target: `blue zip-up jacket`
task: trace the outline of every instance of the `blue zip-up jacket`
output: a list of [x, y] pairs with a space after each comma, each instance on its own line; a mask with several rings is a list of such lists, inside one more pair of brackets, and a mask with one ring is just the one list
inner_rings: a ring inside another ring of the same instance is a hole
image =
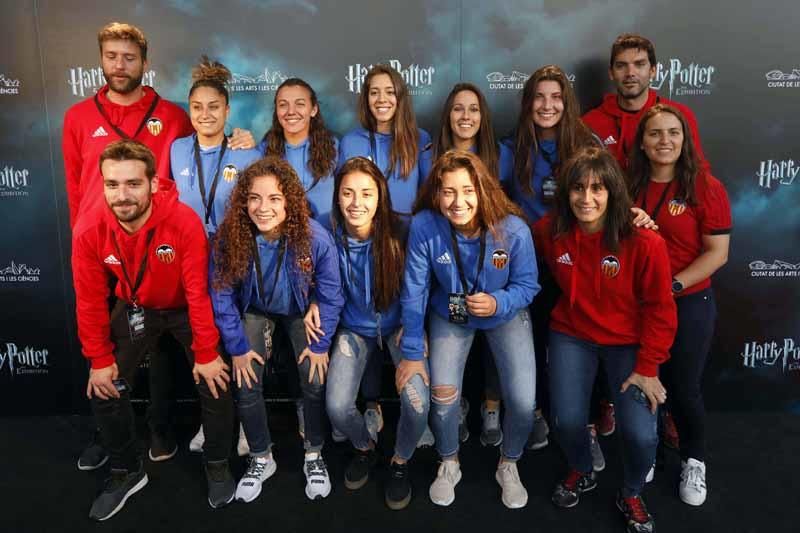
[[[448, 294], [463, 292], [453, 249], [449, 221], [438, 212], [424, 210], [413, 217], [408, 240], [403, 290], [401, 295], [402, 323], [403, 328], [402, 351], [404, 359], [419, 360], [423, 358], [425, 316], [430, 301], [431, 311], [448, 320]], [[512, 319], [519, 310], [528, 306], [540, 289], [533, 241], [528, 225], [518, 217], [509, 214], [500, 224], [498, 229], [501, 239], [497, 240], [487, 231], [483, 269], [473, 292], [485, 292], [495, 297], [497, 308], [494, 316], [481, 318], [470, 315], [465, 327], [476, 329], [492, 329]], [[458, 246], [468, 284], [473, 284], [478, 268], [479, 238], [467, 238], [456, 231]]]
[[[313, 270], [311, 288], [300, 274], [300, 265], [291, 248], [287, 248], [283, 269], [282, 277], [289, 280], [295, 305], [304, 313], [312, 299], [319, 305], [321, 326], [325, 333], [318, 342], [312, 341], [309, 347], [313, 353], [323, 353], [328, 351], [337, 326], [341, 309], [344, 303], [336, 249], [333, 239], [329, 232], [315, 220], [309, 219], [312, 231], [311, 250]], [[257, 289], [255, 264], [251, 263], [246, 278], [237, 286], [218, 290], [213, 287], [214, 271], [213, 252], [210, 259], [210, 292], [216, 324], [228, 353], [236, 356], [245, 354], [250, 350], [241, 317], [247, 310]]]
[[[194, 142], [196, 134], [177, 139], [171, 144], [170, 155], [171, 172], [177, 187], [180, 201], [190, 206], [205, 224], [205, 210], [199, 186], [199, 177], [194, 156]], [[248, 165], [262, 157], [257, 149], [235, 150], [227, 148], [220, 166], [220, 173], [209, 222], [205, 226], [207, 234], [215, 233], [224, 216], [226, 204], [239, 176]], [[207, 150], [200, 149], [200, 157], [205, 183], [206, 195], [210, 194], [211, 187], [217, 167], [221, 145]]]
[[360, 126], [346, 134], [341, 141], [339, 151], [339, 168], [350, 158], [358, 156], [369, 157], [387, 177], [393, 210], [406, 216], [410, 217], [417, 193], [426, 179], [432, 166], [432, 154], [431, 137], [425, 130], [419, 129], [419, 153], [417, 164], [406, 179], [401, 178], [399, 164], [390, 173], [386, 174], [389, 164], [393, 135], [374, 132], [376, 154], [372, 154], [369, 132]]
[[550, 211], [551, 206], [543, 201], [543, 195], [542, 184], [545, 177], [552, 175], [553, 170], [541, 152], [547, 152], [554, 164], [558, 163], [558, 153], [556, 141], [550, 140], [542, 140], [538, 142], [539, 150], [535, 157], [531, 181], [534, 192], [533, 196], [523, 191], [514, 175], [514, 138], [505, 138], [501, 144], [500, 161], [500, 168], [501, 180], [509, 196], [523, 211], [530, 223], [534, 223]]
[[[342, 312], [340, 323], [345, 327], [364, 337], [373, 338], [378, 337], [378, 318], [372, 293], [374, 272], [374, 264], [372, 252], [372, 239], [361, 241], [347, 236], [344, 228], [339, 227], [335, 238], [338, 252], [340, 271], [345, 294], [345, 305]], [[400, 303], [399, 298], [388, 309], [380, 314], [380, 334], [384, 339], [400, 326]], [[347, 238], [349, 253], [349, 269], [347, 251], [343, 243], [342, 238]]]
[[[331, 229], [330, 214], [333, 200], [334, 186], [334, 175], [336, 164], [332, 172], [322, 177], [314, 186], [314, 177], [308, 165], [310, 157], [310, 141], [308, 137], [302, 142], [296, 145], [285, 142], [285, 148], [284, 159], [290, 164], [298, 175], [304, 188], [311, 211], [311, 216], [327, 229]], [[262, 140], [257, 149], [262, 154], [266, 154], [266, 140]], [[334, 145], [337, 161], [339, 150], [339, 141], [334, 136]]]

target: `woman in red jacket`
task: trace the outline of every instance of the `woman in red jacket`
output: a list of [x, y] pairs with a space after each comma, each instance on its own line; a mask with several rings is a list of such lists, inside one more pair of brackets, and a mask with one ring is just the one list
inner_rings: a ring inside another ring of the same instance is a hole
[[676, 311], [670, 288], [669, 258], [664, 240], [652, 231], [634, 228], [629, 215], [631, 204], [625, 179], [617, 162], [607, 151], [593, 147], [580, 150], [563, 164], [557, 186], [555, 210], [535, 225], [535, 240], [562, 293], [551, 315], [549, 356], [551, 407], [555, 430], [569, 466], [569, 474], [555, 489], [551, 500], [559, 507], [574, 507], [581, 494], [597, 487], [590, 449], [590, 436], [586, 430], [591, 392], [599, 362], [603, 361], [615, 405], [623, 442], [624, 483], [617, 497], [617, 505], [625, 516], [630, 532], [651, 531], [654, 525], [640, 495], [649, 469], [654, 461], [657, 441], [655, 409], [666, 400], [666, 392], [658, 377], [658, 365], [668, 359], [676, 328]]
[[705, 465], [705, 415], [701, 384], [716, 320], [716, 307], [709, 277], [727, 262], [732, 221], [729, 202], [724, 186], [701, 167], [687, 118], [674, 106], [658, 104], [647, 111], [640, 122], [630, 156], [631, 193], [636, 203], [656, 221], [666, 242], [670, 258], [673, 293], [677, 304], [678, 328], [669, 363], [663, 367], [662, 374], [671, 398], [670, 407], [679, 433], [682, 467], [679, 495], [682, 501], [694, 506], [702, 505], [706, 498]]

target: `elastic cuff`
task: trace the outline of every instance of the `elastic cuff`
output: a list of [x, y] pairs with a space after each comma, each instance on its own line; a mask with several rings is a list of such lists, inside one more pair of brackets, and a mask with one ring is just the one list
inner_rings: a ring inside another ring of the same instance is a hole
[[645, 377], [655, 377], [658, 375], [658, 371], [659, 365], [650, 361], [644, 360], [638, 357], [633, 371]]
[[95, 370], [106, 368], [113, 365], [116, 361], [113, 354], [109, 354], [101, 356], [93, 357], [89, 358], [90, 360], [91, 368]]

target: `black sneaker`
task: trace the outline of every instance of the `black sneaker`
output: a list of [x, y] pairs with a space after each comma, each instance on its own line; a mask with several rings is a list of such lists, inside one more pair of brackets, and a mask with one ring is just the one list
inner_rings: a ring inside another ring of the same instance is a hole
[[407, 463], [401, 464], [392, 462], [389, 467], [389, 475], [385, 489], [385, 501], [388, 507], [393, 510], [402, 510], [409, 504], [412, 494], [412, 488], [410, 483]]
[[109, 456], [108, 452], [96, 440], [85, 448], [79, 457], [77, 465], [79, 470], [84, 471], [91, 471], [99, 468], [105, 464], [108, 460]]
[[160, 462], [168, 460], [172, 458], [176, 455], [178, 448], [173, 433], [168, 431], [164, 435], [156, 431], [151, 431], [150, 446], [148, 453], [150, 460], [156, 462]]
[[236, 485], [230, 471], [229, 465], [227, 460], [219, 461], [206, 461], [205, 468], [208, 491], [208, 502], [212, 508], [220, 508], [232, 502], [235, 496]]
[[377, 451], [373, 448], [365, 451], [356, 450], [350, 462], [346, 468], [344, 478], [344, 482], [347, 489], [356, 490], [364, 486], [367, 482], [369, 478], [369, 472], [374, 467], [377, 462]]
[[551, 498], [552, 502], [557, 506], [563, 508], [571, 508], [579, 503], [579, 494], [593, 490], [597, 487], [595, 472], [585, 474], [571, 469], [564, 481], [558, 484], [555, 489]]
[[624, 499], [618, 491], [616, 499], [616, 504], [618, 508], [622, 513], [627, 523], [627, 533], [655, 533], [655, 527], [653, 519], [647, 510], [641, 496], [636, 496]]
[[138, 470], [133, 472], [123, 469], [111, 469], [110, 476], [106, 481], [103, 491], [94, 501], [90, 510], [89, 517], [95, 520], [102, 521], [109, 519], [123, 508], [128, 498], [143, 488], [148, 482], [148, 478], [140, 461]]

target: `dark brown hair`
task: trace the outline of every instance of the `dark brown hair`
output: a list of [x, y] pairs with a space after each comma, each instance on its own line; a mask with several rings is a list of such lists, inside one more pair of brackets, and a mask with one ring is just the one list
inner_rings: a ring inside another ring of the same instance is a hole
[[623, 33], [617, 37], [612, 45], [609, 62], [609, 67], [613, 68], [614, 62], [618, 54], [629, 49], [643, 50], [647, 52], [648, 59], [651, 67], [656, 67], [656, 56], [654, 46], [652, 42], [646, 38], [638, 34], [630, 33]]
[[192, 77], [193, 83], [189, 92], [189, 98], [193, 94], [195, 90], [201, 87], [207, 87], [212, 88], [219, 92], [224, 98], [227, 105], [229, 102], [229, 95], [227, 85], [230, 81], [232, 77], [230, 70], [220, 62], [210, 60], [207, 55], [202, 55], [200, 61], [192, 70]]
[[156, 176], [156, 169], [155, 158], [152, 152], [146, 145], [134, 140], [122, 139], [108, 144], [101, 154], [99, 161], [99, 166], [102, 176], [102, 165], [105, 160], [121, 161], [130, 160], [142, 161], [145, 165], [145, 175], [150, 179]]
[[370, 132], [377, 132], [377, 122], [369, 108], [369, 94], [371, 81], [376, 75], [385, 74], [389, 76], [394, 88], [396, 100], [396, 110], [392, 123], [392, 143], [389, 162], [389, 168], [393, 171], [399, 163], [401, 178], [406, 179], [417, 163], [419, 152], [419, 135], [410, 94], [403, 79], [395, 69], [386, 65], [378, 64], [371, 68], [364, 81], [358, 103], [358, 115], [361, 125]]
[[372, 222], [370, 233], [372, 241], [372, 256], [374, 265], [372, 290], [376, 309], [386, 311], [399, 296], [404, 272], [405, 246], [401, 231], [402, 225], [397, 214], [393, 211], [387, 182], [380, 170], [373, 162], [364, 157], [353, 157], [345, 162], [335, 175], [334, 198], [331, 217], [335, 236], [338, 227], [342, 227], [342, 238], [347, 238], [344, 218], [338, 201], [340, 188], [343, 180], [347, 175], [356, 172], [361, 172], [370, 176], [374, 182], [378, 192], [378, 206]]
[[440, 130], [436, 143], [435, 158], [449, 150], [454, 148], [454, 142], [450, 116], [456, 95], [463, 91], [469, 91], [476, 95], [479, 105], [481, 117], [479, 129], [476, 135], [475, 145], [477, 154], [494, 177], [499, 177], [498, 149], [493, 128], [488, 104], [484, 96], [478, 87], [470, 83], [458, 83], [453, 88], [448, 96], [443, 108], [440, 123]]
[[99, 31], [97, 36], [98, 44], [101, 54], [104, 41], [115, 40], [124, 40], [131, 41], [139, 47], [143, 61], [147, 59], [147, 54], [148, 44], [143, 32], [137, 27], [126, 23], [116, 22], [111, 22], [105, 26]]

